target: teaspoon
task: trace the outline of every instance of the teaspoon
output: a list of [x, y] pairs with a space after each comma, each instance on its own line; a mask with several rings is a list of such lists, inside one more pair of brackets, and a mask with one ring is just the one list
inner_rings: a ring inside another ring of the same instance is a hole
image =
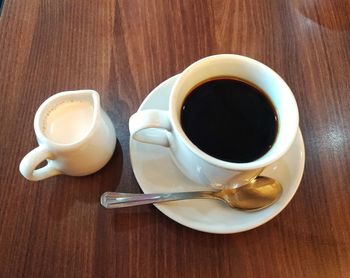
[[260, 176], [248, 183], [237, 188], [225, 188], [218, 191], [201, 191], [185, 192], [167, 193], [145, 194], [120, 193], [116, 192], [105, 192], [101, 197], [101, 204], [106, 208], [118, 208], [141, 205], [189, 199], [216, 199], [221, 200], [231, 207], [246, 210], [257, 210], [265, 208], [274, 203], [280, 196], [283, 190], [279, 182], [269, 177]]

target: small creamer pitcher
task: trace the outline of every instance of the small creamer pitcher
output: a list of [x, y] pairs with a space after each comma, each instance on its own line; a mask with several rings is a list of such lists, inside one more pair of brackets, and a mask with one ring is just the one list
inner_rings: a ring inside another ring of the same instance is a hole
[[[114, 151], [116, 143], [116, 135], [114, 127], [110, 119], [101, 107], [99, 94], [95, 91], [91, 90], [81, 90], [77, 91], [68, 91], [59, 93], [52, 96], [42, 103], [36, 113], [34, 120], [34, 128], [39, 146], [28, 153], [22, 160], [19, 167], [21, 174], [29, 180], [35, 181], [45, 179], [52, 176], [63, 174], [74, 176], [82, 176], [94, 173], [103, 167], [110, 159]], [[40, 163], [47, 161], [47, 165], [37, 169]]]

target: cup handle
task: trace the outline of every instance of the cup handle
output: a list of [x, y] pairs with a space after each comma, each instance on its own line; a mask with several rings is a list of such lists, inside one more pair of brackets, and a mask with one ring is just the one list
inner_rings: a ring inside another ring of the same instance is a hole
[[52, 158], [53, 156], [45, 147], [39, 146], [33, 150], [28, 153], [22, 160], [20, 164], [19, 169], [22, 175], [27, 179], [32, 181], [36, 181], [48, 178], [49, 177], [61, 174], [61, 172], [54, 168], [50, 160], [49, 160], [47, 165], [41, 168], [37, 169], [36, 168], [40, 163], [44, 161]]
[[170, 123], [168, 111], [165, 110], [149, 109], [147, 110], [139, 111], [131, 116], [129, 120], [129, 124], [130, 136], [134, 139], [140, 142], [168, 147], [170, 146], [169, 141], [169, 132], [171, 132], [171, 123]]

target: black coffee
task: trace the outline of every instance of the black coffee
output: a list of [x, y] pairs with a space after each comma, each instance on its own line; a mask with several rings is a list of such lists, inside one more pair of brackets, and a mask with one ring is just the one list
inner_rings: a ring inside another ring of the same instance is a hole
[[184, 101], [181, 113], [181, 123], [184, 131], [188, 137], [199, 149], [212, 156], [219, 159], [230, 162], [242, 163], [254, 161], [265, 154], [272, 146], [275, 140], [278, 129], [277, 115], [274, 108], [265, 93], [256, 87], [241, 80], [225, 77], [217, 78], [208, 80], [196, 86], [189, 94]]

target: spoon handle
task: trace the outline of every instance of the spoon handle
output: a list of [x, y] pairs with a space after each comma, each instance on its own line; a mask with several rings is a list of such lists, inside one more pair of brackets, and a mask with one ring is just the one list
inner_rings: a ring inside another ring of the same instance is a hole
[[125, 207], [142, 205], [156, 203], [188, 199], [217, 199], [219, 198], [212, 194], [216, 192], [210, 191], [197, 191], [193, 192], [184, 192], [170, 193], [148, 194], [135, 194], [127, 193], [109, 192], [105, 192], [101, 197], [101, 205], [107, 208], [120, 208]]

